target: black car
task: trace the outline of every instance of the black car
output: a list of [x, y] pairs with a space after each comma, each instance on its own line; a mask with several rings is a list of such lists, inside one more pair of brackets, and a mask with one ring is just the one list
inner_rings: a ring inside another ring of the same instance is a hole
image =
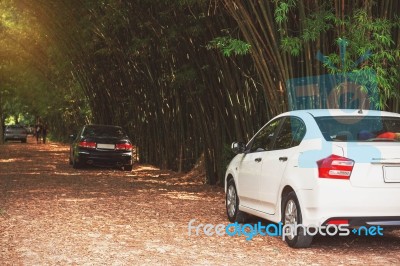
[[132, 170], [133, 160], [132, 152], [133, 146], [129, 138], [120, 126], [107, 125], [84, 125], [77, 136], [71, 135], [72, 142], [70, 148], [70, 153], [69, 160], [75, 169], [83, 167], [87, 165], [117, 167], [121, 167], [123, 170], [130, 171]]

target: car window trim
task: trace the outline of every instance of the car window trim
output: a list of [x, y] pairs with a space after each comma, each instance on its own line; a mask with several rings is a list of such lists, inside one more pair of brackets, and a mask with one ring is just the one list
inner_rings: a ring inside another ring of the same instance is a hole
[[[289, 116], [285, 116], [285, 118], [281, 123], [279, 127], [279, 131], [277, 132], [276, 136], [280, 136], [279, 135], [281, 132], [284, 124], [287, 119], [296, 119], [304, 126], [306, 131], [307, 131], [307, 128], [304, 122], [300, 117], [291, 115], [287, 115]], [[276, 137], [275, 139], [271, 149], [271, 151], [278, 150], [283, 150], [292, 148], [300, 145], [301, 141], [300, 142], [298, 145], [293, 146], [294, 136], [293, 132], [292, 134], [292, 138], [290, 144], [290, 145], [288, 148], [278, 149], [275, 148], [276, 141]], [[298, 131], [294, 132], [297, 133], [297, 132]]]
[[[245, 154], [246, 153], [254, 153], [265, 152], [268, 150], [262, 151], [254, 151], [252, 152], [250, 151], [253, 144], [254, 140], [259, 133], [266, 127], [272, 123], [277, 120], [280, 120], [278, 125], [274, 132], [274, 134], [271, 144], [272, 142], [272, 147], [274, 146], [277, 134], [278, 133], [283, 122], [287, 116], [282, 116], [278, 117], [274, 118], [276, 119], [271, 120], [268, 122], [262, 127], [257, 132], [248, 143], [246, 146]], [[270, 151], [269, 149], [268, 151]]]

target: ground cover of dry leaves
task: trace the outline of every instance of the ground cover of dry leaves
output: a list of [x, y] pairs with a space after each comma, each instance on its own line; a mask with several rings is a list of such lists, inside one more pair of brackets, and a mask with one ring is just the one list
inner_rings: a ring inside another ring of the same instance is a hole
[[30, 138], [27, 144], [8, 143], [0, 147], [0, 265], [247, 265], [369, 265], [400, 264], [400, 231], [385, 232], [384, 237], [317, 237], [309, 249], [291, 249], [278, 237], [258, 236], [247, 242], [244, 237], [188, 235], [188, 221], [196, 218], [196, 223], [227, 224], [224, 205], [224, 193], [222, 188], [203, 184], [202, 179], [193, 173], [185, 175], [167, 171], [162, 171], [147, 165], [136, 165], [132, 172], [124, 172], [116, 169], [96, 168], [77, 170], [68, 165], [68, 146], [57, 143], [37, 144]]

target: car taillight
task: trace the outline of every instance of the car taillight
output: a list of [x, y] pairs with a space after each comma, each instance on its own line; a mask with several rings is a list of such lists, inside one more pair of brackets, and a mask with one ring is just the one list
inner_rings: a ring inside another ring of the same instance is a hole
[[332, 219], [328, 221], [327, 224], [339, 225], [342, 224], [349, 224], [349, 220], [347, 219]]
[[331, 155], [326, 158], [317, 161], [319, 177], [322, 178], [345, 179], [349, 179], [351, 175], [353, 169], [354, 163], [354, 161], [350, 159], [336, 155]]
[[81, 141], [80, 143], [79, 141], [79, 147], [94, 149], [96, 148], [96, 143], [94, 142]]
[[128, 143], [123, 143], [121, 144], [116, 144], [115, 147], [116, 150], [132, 150], [132, 146], [133, 148], [132, 144]]

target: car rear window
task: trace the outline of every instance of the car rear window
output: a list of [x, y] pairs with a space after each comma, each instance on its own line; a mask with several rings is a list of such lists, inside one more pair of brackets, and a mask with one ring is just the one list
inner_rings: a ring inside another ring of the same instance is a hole
[[83, 133], [84, 136], [87, 137], [110, 137], [121, 138], [126, 136], [125, 132], [120, 128], [118, 127], [86, 127]]
[[17, 130], [24, 130], [25, 132], [26, 128], [25, 127], [18, 125], [8, 125], [7, 127], [6, 125], [6, 130], [12, 130], [16, 131]]
[[396, 117], [368, 116], [361, 117], [357, 116], [328, 116], [324, 117], [314, 117], [324, 137], [328, 141], [342, 141], [346, 142], [373, 141], [400, 141], [400, 118]]

